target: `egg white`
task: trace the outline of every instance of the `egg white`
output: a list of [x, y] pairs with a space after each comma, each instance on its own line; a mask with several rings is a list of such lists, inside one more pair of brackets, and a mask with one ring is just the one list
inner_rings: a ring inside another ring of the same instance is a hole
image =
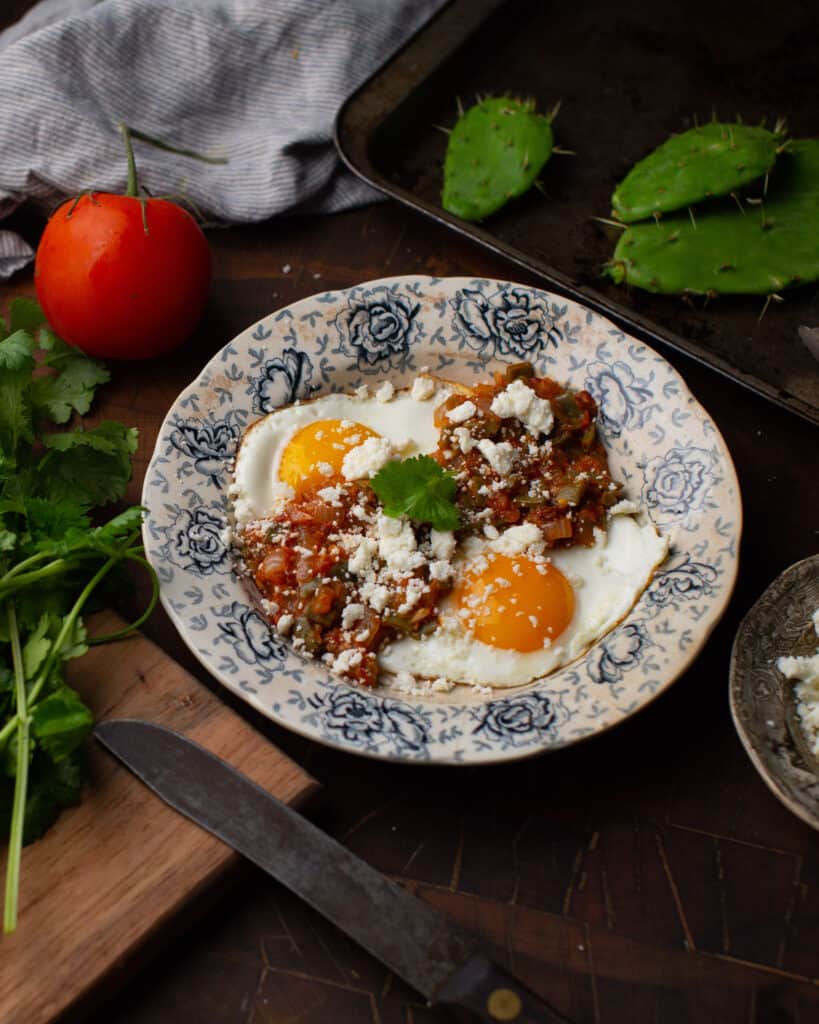
[[388, 402], [380, 402], [376, 398], [345, 394], [330, 394], [275, 410], [250, 426], [244, 435], [237, 455], [230, 494], [236, 523], [241, 524], [268, 514], [278, 501], [293, 494], [291, 488], [279, 479], [279, 469], [283, 453], [294, 434], [309, 423], [321, 420], [346, 420], [366, 426], [395, 445], [403, 457], [432, 452], [438, 446], [439, 432], [433, 421], [435, 407], [451, 392], [440, 382], [434, 397], [424, 401], [413, 399], [408, 389], [397, 391]]
[[[432, 634], [418, 638], [407, 637], [389, 644], [377, 657], [381, 668], [394, 674], [408, 672], [420, 678], [446, 679], [452, 682], [502, 688], [522, 685], [547, 674], [579, 657], [627, 615], [667, 553], [668, 543], [648, 520], [640, 522], [624, 514], [612, 518], [608, 529], [591, 548], [578, 547], [549, 552], [550, 561], [566, 576], [573, 588], [575, 604], [573, 617], [566, 629], [549, 647], [528, 652], [497, 648], [479, 641], [457, 618], [455, 602], [451, 595], [441, 602], [439, 626]], [[460, 572], [481, 555], [497, 549], [500, 541], [485, 541], [474, 537], [466, 541], [457, 564]]]

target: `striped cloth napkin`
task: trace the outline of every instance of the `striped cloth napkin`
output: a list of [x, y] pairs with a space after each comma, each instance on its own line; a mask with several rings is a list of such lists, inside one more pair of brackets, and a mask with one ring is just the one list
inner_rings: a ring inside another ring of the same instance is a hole
[[[208, 164], [134, 143], [141, 184], [153, 194], [181, 194], [191, 199], [210, 224], [260, 221], [285, 211], [333, 212], [374, 200], [376, 193], [342, 168], [332, 141], [334, 119], [343, 99], [443, 4], [440, 0], [44, 0], [0, 36], [0, 219], [27, 200], [46, 210], [85, 188], [120, 192], [126, 184], [125, 156], [117, 126], [120, 122], [181, 149], [227, 158], [227, 164]], [[32, 259], [32, 249], [15, 233], [0, 230], [0, 278], [8, 276]]]

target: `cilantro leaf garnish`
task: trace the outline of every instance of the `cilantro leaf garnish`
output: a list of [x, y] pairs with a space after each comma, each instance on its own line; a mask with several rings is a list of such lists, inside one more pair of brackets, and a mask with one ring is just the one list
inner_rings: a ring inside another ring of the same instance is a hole
[[443, 469], [431, 456], [421, 455], [412, 458], [388, 462], [371, 480], [371, 485], [376, 495], [382, 503], [386, 515], [397, 518], [403, 515], [417, 522], [430, 523], [435, 530], [448, 531], [457, 529], [460, 525], [459, 513], [454, 501], [456, 486], [455, 476]]

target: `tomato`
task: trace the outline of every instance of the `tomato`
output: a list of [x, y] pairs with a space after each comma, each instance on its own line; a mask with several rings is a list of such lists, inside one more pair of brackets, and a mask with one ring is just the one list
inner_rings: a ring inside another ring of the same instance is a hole
[[[49, 220], [38, 247], [35, 265], [36, 295], [52, 328], [66, 341], [90, 355], [116, 359], [139, 359], [160, 355], [177, 347], [191, 334], [203, 312], [209, 288], [211, 270], [209, 245], [192, 215], [169, 200], [100, 193], [92, 193], [64, 203]], [[145, 205], [145, 223], [141, 204]]]

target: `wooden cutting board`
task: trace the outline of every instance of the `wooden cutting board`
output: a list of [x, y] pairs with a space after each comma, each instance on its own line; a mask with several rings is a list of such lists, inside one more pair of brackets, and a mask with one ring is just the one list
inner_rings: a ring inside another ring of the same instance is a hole
[[[12, 936], [0, 936], [0, 1023], [5, 1024], [42, 1024], [88, 996], [96, 987], [126, 973], [149, 938], [240, 861], [238, 854], [169, 808], [94, 741], [88, 743], [92, 780], [79, 807], [68, 809], [43, 839], [23, 849], [18, 929]], [[319, 789], [317, 783], [144, 636], [138, 634], [116, 644], [94, 647], [72, 666], [72, 681], [99, 719], [133, 717], [163, 724], [196, 740], [287, 803], [298, 806]], [[123, 626], [115, 615], [104, 612], [93, 624], [98, 636]], [[5, 877], [5, 851], [1, 852], [0, 869]]]

